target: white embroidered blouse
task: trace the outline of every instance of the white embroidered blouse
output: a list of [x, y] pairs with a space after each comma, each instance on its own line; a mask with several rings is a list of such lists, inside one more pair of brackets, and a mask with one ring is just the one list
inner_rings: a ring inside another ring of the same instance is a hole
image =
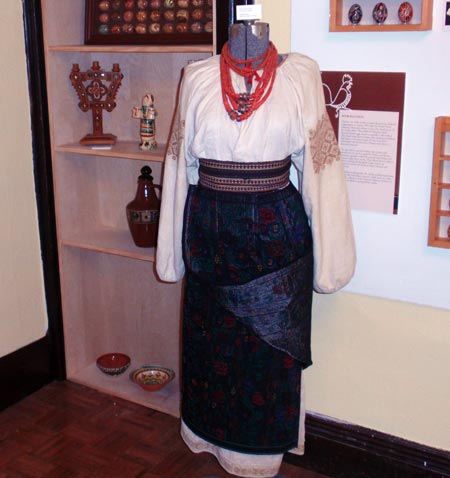
[[[222, 102], [220, 75], [220, 57], [216, 56], [187, 66], [184, 72], [175, 119], [165, 162], [156, 264], [158, 274], [163, 281], [178, 282], [184, 276], [182, 249], [183, 212], [189, 184], [198, 184], [199, 158], [228, 161], [253, 162], [281, 160], [290, 155], [299, 176], [298, 182], [312, 230], [314, 254], [314, 289], [319, 292], [330, 293], [342, 288], [353, 276], [355, 264], [355, 248], [349, 204], [343, 168], [335, 136], [326, 111], [319, 68], [312, 59], [297, 53], [290, 53], [278, 68], [272, 92], [266, 102], [247, 119], [241, 122], [231, 121]], [[231, 71], [234, 90], [245, 92], [244, 79]]]

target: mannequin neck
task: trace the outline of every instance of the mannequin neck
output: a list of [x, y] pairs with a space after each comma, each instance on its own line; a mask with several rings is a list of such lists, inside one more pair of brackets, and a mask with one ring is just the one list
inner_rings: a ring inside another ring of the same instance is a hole
[[258, 22], [249, 24], [237, 23], [230, 26], [229, 33], [229, 49], [232, 56], [237, 59], [244, 60], [259, 57], [266, 51], [270, 43], [269, 34], [269, 24], [260, 22]]

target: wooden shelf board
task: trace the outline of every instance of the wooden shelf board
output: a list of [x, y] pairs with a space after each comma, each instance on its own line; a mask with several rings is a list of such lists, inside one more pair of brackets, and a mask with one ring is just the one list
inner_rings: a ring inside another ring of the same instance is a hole
[[429, 240], [429, 244], [428, 245], [433, 247], [448, 248], [450, 249], [450, 238], [440, 237], [436, 237]]
[[107, 157], [115, 157], [138, 160], [144, 161], [163, 162], [166, 148], [166, 144], [158, 144], [158, 146], [155, 150], [147, 151], [143, 151], [139, 149], [137, 141], [118, 141], [109, 149], [94, 149], [88, 146], [83, 146], [78, 143], [71, 143], [57, 146], [53, 149], [58, 152]]
[[439, 189], [450, 189], [450, 183], [438, 183], [438, 185], [437, 185]]
[[442, 155], [438, 157], [438, 160], [441, 161], [450, 161], [450, 155]]
[[148, 392], [143, 390], [136, 384], [132, 383], [129, 377], [129, 372], [145, 364], [135, 364], [131, 363], [130, 367], [124, 374], [117, 376], [109, 376], [101, 372], [94, 362], [86, 367], [71, 376], [67, 376], [69, 380], [95, 389], [100, 391], [150, 408], [173, 416], [179, 418], [180, 416], [180, 399], [179, 384], [176, 378], [160, 391], [156, 392]]
[[438, 210], [437, 213], [438, 216], [443, 217], [450, 217], [450, 211], [442, 210]]
[[61, 242], [62, 246], [72, 247], [131, 258], [151, 262], [155, 262], [155, 248], [142, 248], [135, 246], [130, 235], [129, 231], [110, 229], [103, 228], [98, 230], [74, 234], [69, 238], [64, 238]]
[[387, 24], [379, 25], [375, 24], [371, 25], [338, 25], [340, 24], [330, 27], [330, 31], [335, 32], [388, 32], [421, 31], [425, 31], [430, 29], [427, 25], [419, 24]]
[[47, 47], [49, 51], [58, 52], [83, 52], [87, 53], [91, 52], [102, 53], [198, 53], [214, 53], [214, 45], [125, 45], [55, 45]]

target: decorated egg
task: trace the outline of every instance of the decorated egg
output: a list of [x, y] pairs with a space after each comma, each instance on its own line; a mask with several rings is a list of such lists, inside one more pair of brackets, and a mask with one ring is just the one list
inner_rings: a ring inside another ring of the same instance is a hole
[[400, 6], [398, 11], [398, 15], [399, 19], [402, 23], [410, 23], [413, 17], [413, 6], [408, 2], [402, 2]]
[[150, 7], [153, 9], [157, 9], [161, 7], [161, 0], [151, 0], [150, 3]]
[[146, 9], [148, 6], [148, 0], [138, 0], [137, 5], [139, 9]]
[[176, 26], [176, 31], [179, 33], [186, 33], [188, 30], [188, 25], [185, 21], [184, 23], [178, 23]]
[[136, 33], [141, 34], [145, 34], [147, 31], [146, 25], [143, 23], [138, 23], [135, 28]]
[[98, 30], [100, 34], [108, 34], [109, 32], [109, 26], [104, 24], [99, 26]]
[[210, 21], [206, 23], [204, 27], [206, 32], [210, 33], [213, 32], [213, 23], [214, 22]]
[[158, 10], [154, 10], [150, 12], [150, 18], [152, 22], [158, 22], [160, 20], [161, 14]]
[[123, 33], [133, 33], [134, 29], [134, 27], [133, 25], [129, 23], [126, 23], [122, 25], [122, 29]]
[[348, 17], [349, 21], [353, 24], [359, 24], [363, 16], [363, 12], [361, 6], [358, 4], [353, 4], [350, 8], [348, 12]]
[[203, 26], [201, 22], [193, 22], [191, 26], [191, 31], [194, 33], [201, 33], [203, 30]]
[[134, 17], [134, 13], [132, 11], [128, 10], [123, 13], [123, 20], [126, 22], [130, 22], [132, 21]]
[[112, 12], [110, 16], [112, 21], [116, 23], [117, 23], [121, 20], [121, 16], [119, 12]]
[[192, 0], [192, 5], [195, 7], [202, 7], [204, 3], [204, 0]]
[[111, 3], [112, 8], [115, 10], [119, 10], [121, 6], [121, 0], [113, 0]]
[[170, 22], [174, 21], [175, 17], [175, 13], [174, 10], [167, 10], [165, 11], [164, 12], [164, 16], [165, 20]]
[[164, 33], [168, 33], [169, 34], [174, 32], [175, 30], [174, 24], [172, 23], [165, 23], [162, 28]]
[[129, 0], [125, 1], [124, 5], [125, 9], [130, 9], [134, 8], [135, 2], [135, 0]]
[[205, 14], [207, 20], [213, 20], [213, 11], [212, 9], [208, 9]]
[[192, 18], [195, 20], [201, 20], [203, 16], [203, 10], [198, 8], [192, 11]]
[[106, 0], [102, 0], [98, 5], [98, 8], [102, 11], [108, 11], [110, 7], [110, 2]]
[[110, 17], [108, 13], [104, 13], [100, 15], [99, 18], [100, 23], [108, 23], [110, 18]]
[[160, 33], [161, 27], [162, 26], [158, 23], [151, 23], [149, 27], [149, 33], [154, 34]]
[[189, 4], [188, 0], [178, 0], [177, 5], [178, 3], [178, 7], [183, 8], [187, 8]]
[[178, 10], [176, 13], [176, 18], [177, 22], [184, 23], [182, 22], [187, 22], [189, 18], [189, 12], [186, 10]]
[[136, 18], [138, 22], [145, 22], [147, 18], [147, 12], [143, 10], [139, 10], [136, 14]]
[[164, 4], [163, 2], [164, 8], [174, 8], [174, 0], [164, 0]]
[[374, 20], [377, 24], [381, 24], [385, 22], [387, 18], [388, 14], [388, 12], [387, 8], [385, 4], [381, 2], [380, 2], [375, 5], [372, 14]]
[[121, 33], [121, 29], [119, 25], [113, 25], [111, 28], [111, 33], [116, 34], [117, 34]]

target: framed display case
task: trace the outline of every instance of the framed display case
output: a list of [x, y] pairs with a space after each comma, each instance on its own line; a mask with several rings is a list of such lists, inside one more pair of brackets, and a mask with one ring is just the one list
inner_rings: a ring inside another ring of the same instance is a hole
[[92, 44], [199, 44], [211, 44], [213, 29], [213, 0], [181, 0], [177, 2], [173, 0], [139, 0], [135, 1], [125, 0], [85, 0], [85, 44]]
[[438, 117], [435, 121], [435, 128], [433, 158], [433, 166], [431, 192], [429, 224], [429, 232], [428, 245], [435, 247], [450, 248], [450, 117]]
[[330, 19], [329, 30], [332, 32], [364, 32], [371, 31], [375, 32], [390, 31], [412, 31], [431, 30], [432, 24], [433, 0], [412, 0], [405, 2], [398, 0], [386, 0], [383, 2], [378, 2], [374, 0], [330, 0]]

